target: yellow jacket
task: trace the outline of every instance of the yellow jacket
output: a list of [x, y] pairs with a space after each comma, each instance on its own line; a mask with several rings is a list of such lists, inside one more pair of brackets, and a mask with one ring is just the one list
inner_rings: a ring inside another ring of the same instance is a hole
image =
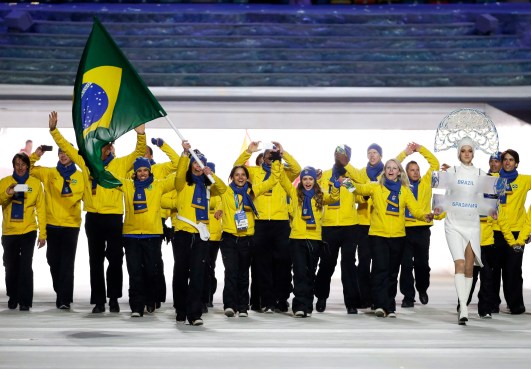
[[525, 175], [519, 174], [515, 180], [511, 183], [512, 193], [506, 195], [507, 197], [506, 204], [500, 204], [498, 208], [502, 208], [498, 217], [498, 222], [494, 226], [494, 230], [500, 230], [503, 232], [499, 223], [502, 215], [504, 216], [508, 226], [511, 231], [520, 231], [524, 225], [526, 214], [525, 203], [528, 191], [531, 191], [531, 175]]
[[135, 191], [134, 180], [121, 178], [122, 185], [117, 189], [122, 191], [125, 201], [125, 217], [122, 234], [127, 235], [158, 235], [163, 234], [161, 218], [161, 199], [163, 194], [169, 192], [174, 189], [174, 175], [170, 175], [166, 179], [162, 180], [154, 179], [153, 183], [144, 190], [146, 195], [147, 211], [140, 213], [135, 213], [133, 203]]
[[[242, 204], [242, 199], [240, 195], [236, 196], [233, 190], [229, 185], [227, 189], [221, 197], [223, 214], [222, 219], [222, 230], [235, 236], [240, 237], [254, 235], [254, 221], [255, 215], [252, 210], [246, 208], [245, 212], [248, 222], [248, 228], [244, 231], [238, 231], [236, 225], [235, 218], [236, 210], [236, 199], [238, 204]], [[254, 195], [253, 203], [256, 204], [256, 199], [274, 187], [278, 182], [280, 174], [280, 162], [276, 162], [272, 164], [271, 175], [266, 181], [260, 181], [252, 184], [252, 192]]]
[[84, 191], [84, 179], [82, 174], [78, 169], [70, 178], [70, 187], [72, 196], [65, 197], [61, 196], [64, 180], [57, 168], [33, 166], [40, 158], [33, 153], [30, 158], [30, 174], [43, 182], [46, 208], [46, 217], [48, 225], [63, 227], [74, 227], [79, 228], [81, 224], [81, 201]]
[[[531, 205], [526, 214], [524, 225], [519, 233], [518, 239], [513, 243], [514, 244], [508, 243], [512, 246], [516, 244], [520, 245], [524, 245], [527, 239], [531, 233]], [[505, 232], [504, 231], [504, 235], [507, 240], [507, 237]]]
[[[356, 202], [358, 203], [357, 208], [359, 219], [359, 225], [370, 225], [372, 209], [372, 202], [373, 202], [371, 198], [365, 199], [362, 197], [357, 197]], [[360, 184], [366, 184], [371, 183], [371, 181], [367, 174], [366, 167], [360, 170], [362, 174], [364, 181], [356, 181]], [[357, 183], [356, 185], [357, 188]]]
[[[254, 204], [259, 214], [260, 220], [288, 220], [289, 218], [286, 193], [280, 184], [276, 184], [273, 188], [271, 192], [265, 193], [261, 196], [255, 199]], [[292, 182], [300, 174], [301, 168], [295, 159], [288, 153], [284, 150], [283, 159], [288, 166], [283, 166], [284, 172]], [[255, 186], [262, 182], [266, 174], [261, 166], [248, 166], [249, 178], [250, 182]], [[251, 154], [244, 150], [235, 162], [234, 166], [244, 165], [246, 161], [250, 158]]]
[[[431, 212], [432, 189], [431, 184], [432, 173], [439, 169], [440, 164], [437, 158], [427, 149], [423, 146], [421, 146], [418, 152], [427, 160], [430, 166], [426, 173], [421, 178], [418, 187], [418, 193], [417, 200], [425, 215], [426, 214]], [[433, 222], [418, 221], [414, 219], [406, 218], [406, 227], [433, 225]], [[404, 150], [396, 157], [402, 163], [407, 156]]]
[[[164, 142], [160, 148], [167, 156], [171, 160], [168, 162], [158, 163], [151, 165], [151, 172], [155, 179], [162, 180], [177, 170], [177, 168], [180, 156], [169, 145]], [[127, 178], [131, 178], [134, 173], [134, 170], [130, 170], [126, 177]]]
[[[106, 214], [124, 214], [122, 192], [117, 189], [108, 189], [97, 185], [95, 194], [92, 194], [92, 180], [89, 179], [90, 172], [83, 159], [78, 153], [76, 149], [62, 137], [57, 129], [50, 131], [59, 147], [69, 156], [74, 163], [80, 167], [85, 177], [85, 189], [83, 198], [85, 211], [93, 213]], [[128, 155], [120, 158], [113, 159], [106, 168], [115, 178], [126, 178], [127, 174], [133, 167], [134, 162], [136, 158], [144, 156], [146, 148], [146, 134], [137, 134], [137, 141], [135, 151]]]
[[38, 179], [30, 176], [26, 182], [29, 189], [24, 195], [24, 213], [22, 222], [14, 222], [10, 221], [11, 217], [12, 201], [12, 195], [8, 195], [6, 191], [9, 186], [16, 183], [15, 179], [11, 175], [0, 180], [0, 203], [3, 209], [2, 231], [2, 235], [21, 235], [39, 229], [38, 239], [46, 239], [46, 215], [45, 202], [41, 183]]
[[209, 213], [209, 221], [210, 241], [220, 241], [222, 232], [222, 219], [217, 219], [213, 216], [218, 210], [222, 210], [222, 201], [220, 196], [212, 196], [210, 200]]
[[[196, 209], [192, 205], [192, 201], [196, 184], [188, 185], [186, 181], [186, 173], [188, 169], [191, 158], [185, 157], [180, 158], [175, 179], [175, 188], [177, 192], [177, 214], [190, 220], [195, 223], [197, 223], [196, 214]], [[228, 189], [224, 182], [212, 172], [215, 183], [209, 187], [211, 196], [220, 196]], [[196, 228], [185, 222], [177, 219], [175, 229], [177, 231], [185, 231], [191, 233], [200, 233]]]
[[494, 244], [494, 236], [492, 224], [493, 220], [489, 215], [489, 217], [485, 216], [481, 216], [480, 219], [480, 234], [481, 238], [480, 245], [483, 246], [490, 246]]
[[[287, 176], [281, 174], [280, 182], [286, 192], [287, 192], [291, 199], [292, 213], [291, 232], [289, 238], [294, 239], [299, 239], [322, 240], [322, 224], [323, 210], [319, 211], [316, 207], [315, 198], [311, 200], [313, 213], [315, 221], [315, 227], [308, 228], [306, 220], [302, 218], [302, 204], [299, 203], [297, 188], [293, 186]], [[324, 192], [323, 201], [324, 205], [328, 205], [337, 202], [340, 197], [340, 190], [332, 185], [330, 193]], [[353, 197], [351, 193], [348, 194]]]
[[387, 199], [390, 193], [387, 188], [379, 183], [370, 183], [368, 184], [356, 184], [356, 188], [355, 193], [365, 196], [370, 196], [372, 200], [373, 208], [371, 213], [369, 235], [390, 238], [401, 237], [405, 237], [405, 207], [407, 206], [412, 215], [419, 220], [423, 221], [425, 214], [409, 188], [402, 186], [399, 195], [399, 210], [398, 215], [392, 215], [386, 214], [387, 204]]
[[[356, 196], [343, 186], [340, 186], [339, 193], [340, 202], [339, 207], [333, 205], [333, 203], [325, 205], [323, 209], [322, 222], [322, 227], [333, 226], [349, 226], [359, 224], [359, 219], [356, 207]], [[325, 171], [324, 171], [319, 181], [319, 185], [324, 192], [330, 194], [336, 189], [330, 180], [333, 170], [331, 169]], [[354, 182], [361, 183], [365, 181], [362, 171], [355, 168], [348, 164], [345, 168], [347, 173], [342, 177], [347, 178], [351, 178]]]

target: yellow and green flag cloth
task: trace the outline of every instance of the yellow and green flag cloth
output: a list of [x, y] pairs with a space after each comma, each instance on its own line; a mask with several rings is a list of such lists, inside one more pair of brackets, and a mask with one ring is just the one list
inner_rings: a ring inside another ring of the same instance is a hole
[[92, 176], [102, 187], [113, 188], [121, 185], [120, 181], [107, 171], [101, 158], [101, 148], [129, 131], [142, 124], [167, 115], [166, 113], [137, 72], [99, 21], [95, 18], [93, 26], [80, 61], [75, 81], [72, 112], [73, 116], [73, 123], [80, 154], [89, 168]]

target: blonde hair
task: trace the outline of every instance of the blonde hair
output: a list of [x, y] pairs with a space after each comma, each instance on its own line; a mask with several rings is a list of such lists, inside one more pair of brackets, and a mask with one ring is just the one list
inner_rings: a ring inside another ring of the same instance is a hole
[[386, 177], [385, 176], [385, 169], [390, 162], [393, 162], [398, 166], [399, 172], [397, 179], [397, 180], [401, 182], [401, 186], [405, 186], [409, 188], [410, 186], [410, 182], [406, 173], [403, 167], [400, 162], [396, 159], [390, 159], [385, 163], [384, 167], [384, 171], [380, 177], [379, 182], [382, 186], [383, 184], [384, 186]]

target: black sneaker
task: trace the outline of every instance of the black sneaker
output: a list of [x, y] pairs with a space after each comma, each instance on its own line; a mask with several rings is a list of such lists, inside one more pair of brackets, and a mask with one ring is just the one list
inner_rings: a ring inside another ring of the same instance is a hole
[[413, 308], [414, 306], [414, 302], [407, 300], [403, 300], [401, 304], [401, 307], [404, 308]]
[[326, 299], [318, 299], [316, 303], [316, 304], [315, 308], [317, 312], [324, 312], [326, 308]]
[[275, 305], [275, 312], [280, 312], [285, 313], [283, 312], [288, 312], [289, 307], [289, 303], [286, 301], [277, 301]]
[[428, 304], [429, 298], [427, 293], [425, 292], [420, 293], [419, 291], [419, 298], [420, 302], [424, 305]]
[[30, 309], [30, 307], [26, 305], [22, 305], [22, 303], [19, 307], [19, 311], [29, 311]]
[[176, 315], [176, 321], [179, 322], [185, 322], [186, 320], [186, 314], [183, 312], [177, 312]]
[[147, 313], [154, 313], [154, 312], [156, 309], [155, 305], [146, 305], [146, 309]]
[[61, 305], [60, 303], [59, 309], [64, 310], [69, 310], [70, 308], [70, 304], [68, 304], [62, 303]]
[[113, 313], [118, 313], [120, 312], [120, 308], [118, 302], [118, 300], [113, 298], [109, 300], [109, 311]]
[[207, 304], [203, 303], [202, 306], [202, 313], [206, 314], [207, 312], [208, 314], [208, 309]]
[[10, 299], [8, 302], [8, 308], [11, 310], [13, 310], [17, 308], [18, 304], [16, 301]]
[[101, 313], [105, 312], [105, 304], [96, 304], [92, 310], [92, 313]]
[[358, 314], [358, 310], [356, 308], [352, 307], [347, 307], [347, 314]]

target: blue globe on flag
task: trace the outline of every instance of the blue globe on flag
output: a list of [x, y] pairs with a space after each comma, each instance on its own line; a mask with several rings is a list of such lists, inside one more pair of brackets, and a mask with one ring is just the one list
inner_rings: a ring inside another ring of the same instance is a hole
[[82, 85], [81, 102], [82, 126], [84, 131], [94, 123], [99, 121], [105, 113], [109, 105], [109, 99], [107, 94], [104, 89], [95, 83], [90, 82]]

